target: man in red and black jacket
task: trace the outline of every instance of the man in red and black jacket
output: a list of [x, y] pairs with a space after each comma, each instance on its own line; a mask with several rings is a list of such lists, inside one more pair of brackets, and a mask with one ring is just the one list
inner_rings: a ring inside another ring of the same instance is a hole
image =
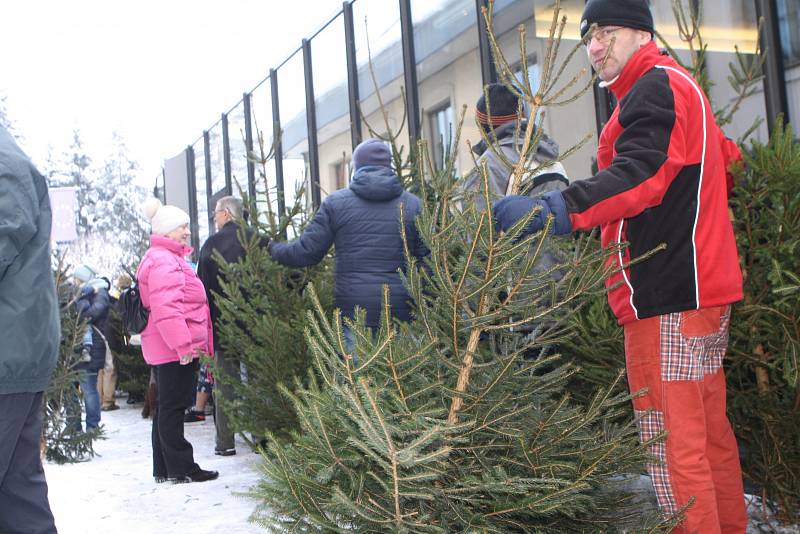
[[[539, 232], [550, 214], [554, 217], [552, 232], [559, 235], [600, 225], [602, 244], [629, 242], [626, 251], [607, 260], [617, 270], [607, 281], [609, 303], [624, 329], [628, 380], [632, 393], [647, 388], [647, 393], [633, 401], [642, 440], [648, 440], [667, 430], [666, 441], [652, 445], [650, 450], [660, 461], [648, 466], [662, 512], [669, 517], [695, 498], [677, 532], [721, 533], [744, 532], [747, 524], [737, 446], [726, 412], [726, 390], [722, 362], [727, 346], [730, 305], [742, 298], [742, 279], [727, 201], [731, 183], [727, 168], [741, 156], [735, 144], [725, 137], [715, 122], [707, 97], [694, 79], [672, 59], [660, 52], [653, 40], [653, 20], [646, 0], [589, 0], [580, 23], [590, 62], [619, 103], [599, 138], [597, 175], [536, 199], [521, 196], [507, 197], [494, 204], [494, 217], [502, 231], [538, 207], [524, 233]], [[663, 243], [667, 248], [640, 262], [630, 263]]]

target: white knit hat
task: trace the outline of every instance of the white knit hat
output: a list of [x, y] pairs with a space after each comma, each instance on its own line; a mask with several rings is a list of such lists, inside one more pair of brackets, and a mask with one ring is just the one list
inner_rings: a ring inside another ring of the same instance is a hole
[[150, 221], [153, 234], [165, 235], [181, 226], [190, 223], [190, 216], [184, 211], [176, 206], [166, 205], [162, 205], [161, 201], [156, 198], [150, 198], [143, 204], [143, 212], [146, 218]]
[[76, 267], [73, 271], [72, 276], [78, 280], [83, 283], [87, 283], [96, 277], [97, 273], [95, 269], [85, 264], [83, 264]]

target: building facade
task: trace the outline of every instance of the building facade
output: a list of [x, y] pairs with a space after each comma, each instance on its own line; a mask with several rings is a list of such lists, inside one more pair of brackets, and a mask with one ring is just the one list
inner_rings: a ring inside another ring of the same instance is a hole
[[[165, 199], [183, 204], [192, 217], [193, 240], [197, 248], [213, 230], [211, 222], [216, 199], [227, 194], [248, 194], [258, 200], [259, 207], [283, 211], [282, 193], [290, 203], [301, 186], [305, 188], [304, 200], [313, 208], [328, 194], [349, 184], [351, 150], [365, 137], [393, 135], [406, 148], [423, 138], [436, 166], [452, 151], [454, 131], [464, 108], [466, 112], [457, 159], [458, 172], [468, 172], [474, 163], [467, 147], [480, 141], [473, 110], [484, 84], [497, 78], [481, 12], [487, 0], [352, 0], [343, 3], [340, 12], [301, 42], [299, 47], [188, 147], [166, 163], [161, 186], [167, 192], [183, 188], [188, 194]], [[704, 0], [700, 5], [701, 34], [707, 48], [704, 71], [713, 83], [709, 96], [717, 109], [739, 104], [734, 120], [723, 128], [730, 137], [739, 138], [754, 126], [753, 138], [765, 141], [777, 114], [800, 119], [800, 3], [796, 0]], [[555, 65], [565, 64], [555, 90], [576, 79], [560, 100], [572, 99], [568, 104], [548, 107], [539, 118], [541, 126], [565, 151], [580, 144], [563, 162], [571, 180], [590, 177], [599, 129], [607, 118], [611, 105], [607, 91], [590, 86], [591, 75], [585, 51], [580, 45], [578, 25], [585, 0], [561, 0], [562, 14], [567, 21]], [[493, 31], [507, 66], [521, 82], [525, 71], [532, 87], [537, 88], [546, 69], [549, 32], [554, 18], [550, 0], [493, 0]], [[737, 61], [736, 47], [748, 62], [756, 59], [759, 44], [767, 53], [762, 78], [748, 97], [739, 102], [728, 80], [730, 63]], [[693, 51], [682, 42], [670, 1], [651, 1], [657, 31], [690, 64]], [[764, 17], [760, 37], [757, 21]]]

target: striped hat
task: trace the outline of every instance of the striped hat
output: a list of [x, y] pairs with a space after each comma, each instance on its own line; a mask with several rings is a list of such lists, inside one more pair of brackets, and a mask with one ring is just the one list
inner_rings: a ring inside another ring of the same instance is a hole
[[[476, 106], [476, 117], [478, 122], [485, 127], [493, 128], [520, 118], [519, 100], [517, 96], [508, 89], [505, 85], [498, 83], [493, 83], [486, 86], [485, 90], [478, 100]], [[486, 97], [487, 93], [489, 100], [489, 109], [487, 113]]]

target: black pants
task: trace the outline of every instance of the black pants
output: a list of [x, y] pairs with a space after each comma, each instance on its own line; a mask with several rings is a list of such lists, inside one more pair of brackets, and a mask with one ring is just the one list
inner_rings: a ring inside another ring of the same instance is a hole
[[230, 428], [229, 417], [225, 414], [224, 409], [230, 410], [230, 407], [222, 408], [223, 404], [232, 402], [235, 397], [234, 382], [240, 382], [241, 373], [239, 360], [228, 356], [225, 352], [218, 350], [214, 352], [217, 365], [221, 367], [224, 376], [215, 377], [216, 398], [215, 405], [216, 450], [221, 451], [235, 448], [234, 435]]
[[198, 470], [199, 466], [194, 462], [192, 445], [184, 438], [184, 415], [186, 408], [193, 404], [194, 400], [193, 382], [198, 368], [198, 360], [194, 359], [191, 364], [181, 365], [178, 361], [154, 366], [157, 394], [155, 411], [153, 415], [152, 434], [153, 462], [153, 476], [174, 478], [183, 476]]
[[42, 429], [42, 405], [43, 393], [0, 394], [0, 532], [7, 534], [25, 533], [38, 534], [51, 534], [57, 532], [48, 499], [48, 489], [39, 453], [39, 448]]

